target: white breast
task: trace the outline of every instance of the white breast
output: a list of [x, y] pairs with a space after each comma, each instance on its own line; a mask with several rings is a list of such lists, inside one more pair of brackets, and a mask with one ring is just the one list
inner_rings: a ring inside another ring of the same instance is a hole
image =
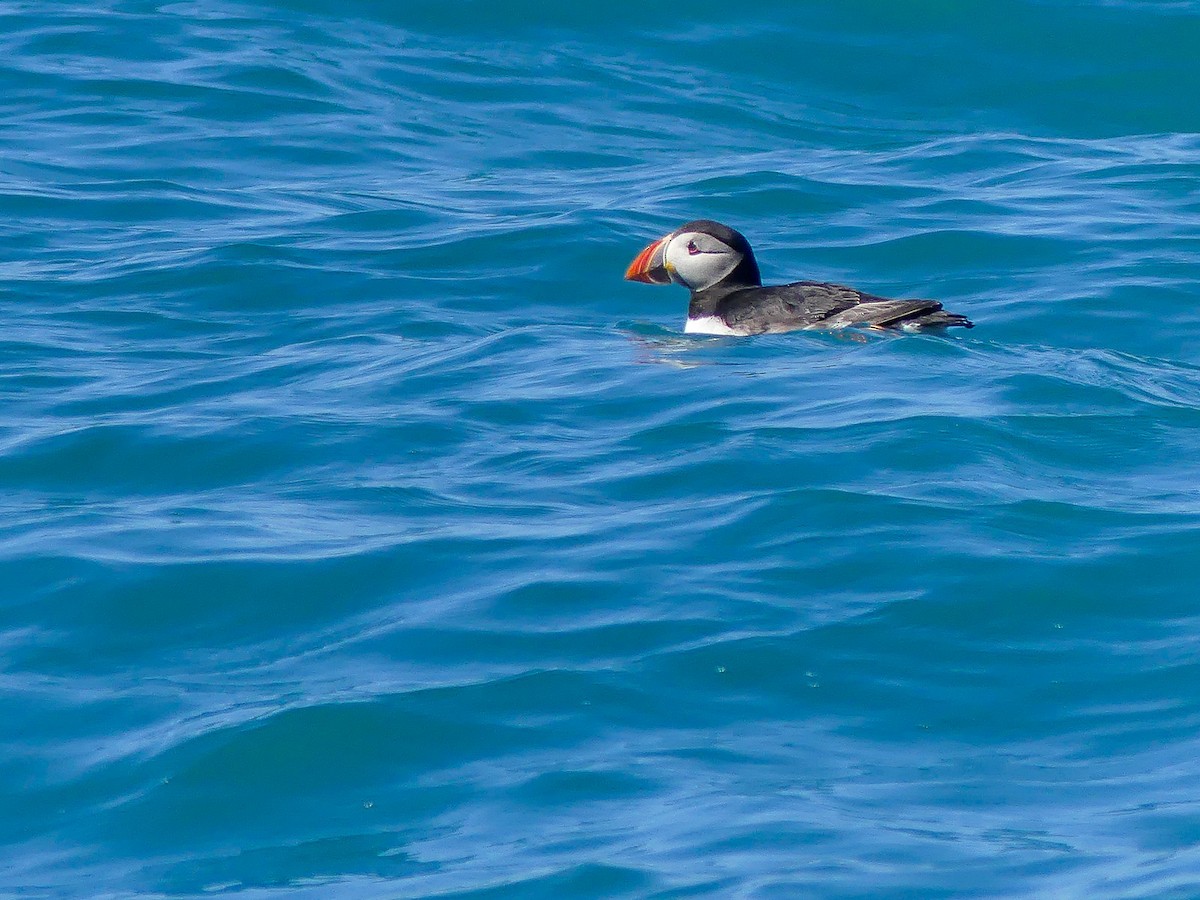
[[730, 328], [723, 320], [716, 316], [705, 316], [707, 317], [688, 318], [686, 322], [684, 332], [691, 334], [730, 335], [739, 335], [740, 333]]

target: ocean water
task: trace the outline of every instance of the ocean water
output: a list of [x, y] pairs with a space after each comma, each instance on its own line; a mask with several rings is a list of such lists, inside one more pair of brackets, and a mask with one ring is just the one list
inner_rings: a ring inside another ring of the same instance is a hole
[[[1200, 884], [1200, 2], [865, 0], [668, 5], [492, 2], [62, 2], [0, 2], [0, 397], [0, 896], [27, 898], [1199, 897]], [[749, 236], [768, 281], [830, 279], [889, 296], [933, 296], [978, 324], [939, 336], [803, 333], [740, 339], [682, 336], [686, 292], [623, 282], [624, 267], [645, 243], [695, 216], [724, 220]]]

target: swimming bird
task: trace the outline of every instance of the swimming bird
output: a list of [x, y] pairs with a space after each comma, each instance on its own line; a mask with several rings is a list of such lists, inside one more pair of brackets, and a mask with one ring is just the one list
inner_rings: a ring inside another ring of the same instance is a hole
[[851, 326], [911, 330], [938, 329], [952, 326], [973, 327], [973, 323], [963, 315], [945, 311], [939, 301], [919, 299], [889, 299], [835, 284], [813, 281], [801, 281], [779, 286], [763, 286], [756, 259], [747, 239], [739, 232], [714, 220], [693, 220], [649, 245], [637, 255], [624, 274], [627, 280], [656, 284], [679, 283], [692, 291], [684, 332], [739, 336], [807, 329], [831, 329]]

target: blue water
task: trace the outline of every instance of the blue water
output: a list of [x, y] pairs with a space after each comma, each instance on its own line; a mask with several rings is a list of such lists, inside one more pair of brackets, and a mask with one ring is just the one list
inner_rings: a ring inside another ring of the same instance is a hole
[[[1200, 887], [1200, 2], [860, 1], [677, 4], [464, 2], [102, 3], [0, 3], [0, 510], [0, 897], [135, 897], [1196, 897]], [[768, 281], [822, 278], [890, 296], [935, 297], [978, 324], [943, 336], [801, 333], [746, 339], [683, 337], [685, 291], [622, 282], [625, 265], [650, 239], [701, 215], [728, 222], [749, 236]]]

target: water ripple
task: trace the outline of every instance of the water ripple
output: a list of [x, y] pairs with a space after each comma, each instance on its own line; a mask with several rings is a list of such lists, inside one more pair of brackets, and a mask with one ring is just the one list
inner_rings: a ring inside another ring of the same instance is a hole
[[[626, 4], [538, 9], [523, 1], [386, 8], [351, 0], [333, 14], [321, 4], [2, 4], [0, 294], [6, 305], [0, 427], [0, 669], [2, 890], [33, 896], [278, 896], [453, 896], [1188, 895], [1195, 886], [1197, 675], [1194, 559], [1200, 534], [1196, 249], [1200, 142], [1187, 98], [1197, 94], [1195, 3], [1004, 3], [990, 10], [864, 2], [824, 5], [739, 10], [702, 0], [681, 17], [650, 17]], [[622, 269], [646, 240], [701, 214], [744, 229], [770, 279], [825, 278], [886, 294], [937, 297], [980, 327], [946, 337], [802, 333], [742, 341], [681, 335], [685, 293], [622, 283]]]

